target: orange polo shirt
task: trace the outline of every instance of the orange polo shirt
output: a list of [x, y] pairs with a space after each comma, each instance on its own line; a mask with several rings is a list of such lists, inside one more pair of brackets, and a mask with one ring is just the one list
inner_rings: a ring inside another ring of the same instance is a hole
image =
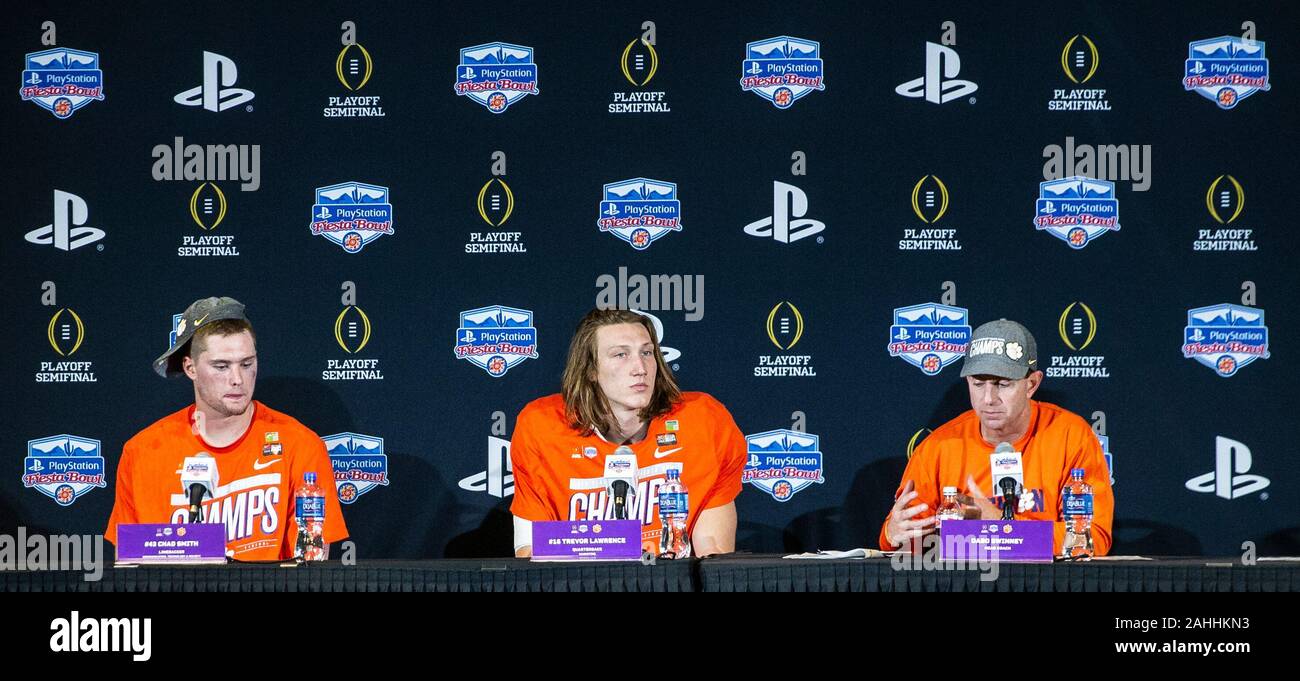
[[[1111, 530], [1114, 508], [1114, 496], [1109, 481], [1109, 473], [1099, 441], [1084, 419], [1056, 405], [1031, 400], [1030, 424], [1025, 434], [1011, 445], [1022, 454], [1025, 493], [1033, 495], [1035, 503], [1033, 510], [1016, 513], [1017, 519], [1054, 521], [1054, 551], [1059, 554], [1065, 531], [1065, 523], [1061, 521], [1061, 491], [1070, 478], [1071, 468], [1084, 468], [1086, 482], [1093, 487], [1093, 508], [1092, 531], [1095, 554], [1101, 557], [1109, 552], [1112, 542]], [[972, 476], [985, 493], [994, 493], [990, 455], [997, 445], [983, 439], [977, 414], [971, 409], [932, 432], [914, 451], [895, 495], [896, 500], [910, 479], [919, 495], [909, 506], [924, 503], [929, 508], [913, 519], [931, 517], [942, 501], [943, 486], [955, 486], [963, 494], [967, 493], [967, 475]], [[885, 530], [889, 520], [887, 516], [879, 538], [881, 549], [896, 550], [887, 540]], [[1001, 507], [1001, 495], [989, 499]]]
[[[688, 533], [692, 532], [701, 511], [731, 503], [742, 489], [741, 478], [746, 461], [747, 443], [726, 408], [712, 396], [699, 392], [683, 392], [681, 401], [666, 414], [652, 419], [645, 439], [629, 446], [637, 457], [639, 481], [630, 517], [641, 519], [643, 548], [657, 553], [661, 532], [657, 495], [669, 467], [679, 467], [688, 492]], [[517, 418], [511, 445], [511, 458], [515, 480], [515, 493], [511, 508], [513, 515], [532, 521], [612, 519], [612, 506], [603, 483], [605, 458], [618, 447], [595, 434], [585, 436], [567, 424], [562, 395], [555, 394], [529, 402]]]
[[115, 544], [118, 523], [185, 523], [188, 515], [188, 499], [179, 481], [184, 458], [205, 451], [215, 459], [219, 477], [215, 497], [202, 501], [203, 522], [222, 523], [227, 527], [227, 554], [240, 561], [281, 560], [293, 558], [298, 528], [294, 515], [294, 491], [302, 485], [305, 472], [314, 472], [325, 495], [324, 541], [329, 544], [349, 537], [338, 500], [331, 461], [320, 438], [294, 418], [253, 401], [254, 415], [244, 436], [226, 447], [212, 447], [194, 433], [191, 423], [195, 407], [191, 405], [157, 421], [126, 442], [117, 469], [115, 502], [104, 538]]

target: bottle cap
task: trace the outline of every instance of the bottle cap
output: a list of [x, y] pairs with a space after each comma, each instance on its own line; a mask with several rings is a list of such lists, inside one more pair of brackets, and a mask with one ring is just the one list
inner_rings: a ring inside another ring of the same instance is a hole
[[317, 476], [315, 472], [306, 472], [304, 475], [304, 479], [307, 484], [315, 484], [317, 480]]
[[1078, 479], [1084, 478], [1086, 473], [1085, 469], [1081, 468], [1074, 468], [1071, 472], [1073, 478]]
[[958, 495], [958, 488], [954, 486], [943, 486], [943, 495], [947, 496], [952, 495]]

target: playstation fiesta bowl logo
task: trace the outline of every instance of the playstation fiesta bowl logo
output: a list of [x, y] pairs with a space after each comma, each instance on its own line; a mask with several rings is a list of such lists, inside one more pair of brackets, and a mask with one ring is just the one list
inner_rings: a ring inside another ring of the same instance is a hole
[[742, 91], [751, 92], [771, 102], [777, 109], [788, 109], [794, 102], [815, 91], [825, 90], [823, 79], [823, 61], [820, 57], [820, 46], [818, 42], [785, 36], [747, 43], [740, 82]]
[[339, 500], [343, 504], [352, 504], [361, 496], [377, 487], [389, 485], [387, 456], [384, 452], [384, 439], [379, 437], [346, 432], [321, 437], [331, 461]]
[[748, 457], [741, 482], [751, 484], [768, 493], [777, 501], [785, 502], [812, 484], [820, 484], [824, 482], [821, 451], [818, 436], [786, 429], [779, 429], [746, 436]]
[[681, 204], [677, 197], [677, 184], [644, 178], [635, 178], [604, 185], [597, 224], [600, 231], [607, 232], [628, 243], [636, 250], [645, 250], [655, 241], [670, 233], [682, 231]]
[[533, 312], [526, 310], [494, 305], [460, 313], [460, 325], [458, 329], [454, 351], [457, 358], [466, 360], [482, 369], [494, 378], [504, 376], [509, 369], [529, 359], [537, 358], [537, 331], [533, 324]]
[[927, 303], [894, 309], [894, 322], [890, 329], [890, 341], [887, 348], [891, 357], [900, 357], [910, 364], [919, 368], [927, 375], [936, 375], [945, 367], [961, 359], [965, 354], [973, 330], [968, 322], [968, 309], [932, 303]]
[[54, 500], [61, 506], [69, 506], [77, 499], [94, 489], [106, 487], [105, 476], [105, 461], [101, 453], [101, 444], [99, 440], [64, 434], [27, 441], [27, 455], [24, 460], [23, 486], [29, 489], [33, 488]]
[[363, 247], [383, 236], [393, 234], [393, 208], [389, 200], [389, 193], [386, 187], [351, 181], [324, 187], [316, 188], [316, 201], [313, 205], [310, 229], [313, 235], [322, 236], [341, 247], [345, 252], [353, 254], [360, 252]]
[[20, 94], [23, 101], [30, 101], [53, 114], [56, 118], [67, 119], [77, 110], [92, 102], [104, 100], [103, 76], [97, 53], [64, 48], [63, 47], [26, 54], [26, 67], [23, 72]]
[[538, 68], [534, 62], [533, 48], [499, 42], [495, 42], [462, 49], [456, 75], [455, 91], [458, 96], [466, 96], [496, 114], [503, 113], [511, 105], [529, 95], [539, 94], [538, 83]]

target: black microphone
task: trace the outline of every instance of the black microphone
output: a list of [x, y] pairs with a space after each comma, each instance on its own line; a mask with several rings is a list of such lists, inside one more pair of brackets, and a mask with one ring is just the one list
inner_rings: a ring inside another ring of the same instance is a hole
[[182, 465], [181, 476], [182, 489], [188, 494], [189, 506], [188, 523], [194, 523], [199, 522], [201, 514], [201, 503], [204, 496], [215, 497], [215, 493], [218, 483], [218, 473], [215, 459], [205, 452], [200, 452], [193, 456], [186, 457]]
[[999, 483], [1003, 498], [1002, 519], [1006, 521], [1014, 520], [1014, 515], [1018, 505], [1017, 483], [1014, 478], [1009, 476], [1001, 479]]
[[613, 505], [613, 517], [617, 520], [629, 520], [628, 507], [635, 504], [636, 485], [638, 476], [637, 459], [631, 448], [626, 446], [619, 446], [612, 455], [606, 457], [604, 480], [610, 500]]
[[612, 485], [614, 493], [613, 501], [614, 503], [614, 519], [619, 520], [627, 520], [627, 492], [630, 486], [625, 480], [615, 480]]

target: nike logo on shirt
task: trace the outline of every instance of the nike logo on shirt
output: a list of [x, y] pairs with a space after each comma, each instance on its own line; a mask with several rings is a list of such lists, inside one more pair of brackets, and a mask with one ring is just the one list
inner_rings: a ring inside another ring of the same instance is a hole
[[655, 459], [662, 458], [668, 456], [681, 450], [683, 448], [679, 447], [661, 451], [657, 446], [653, 454]]
[[257, 460], [253, 463], [254, 470], [262, 470], [278, 462], [280, 459], [272, 459], [272, 460], [264, 462]]

